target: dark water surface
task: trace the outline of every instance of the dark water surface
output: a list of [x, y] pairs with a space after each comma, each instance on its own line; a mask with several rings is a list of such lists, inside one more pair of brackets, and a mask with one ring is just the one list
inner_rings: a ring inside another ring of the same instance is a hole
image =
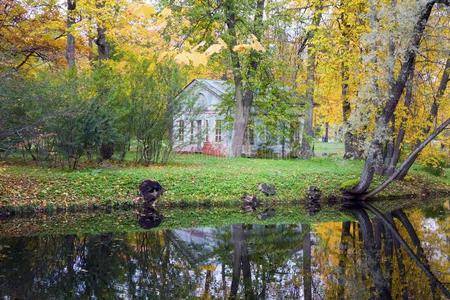
[[261, 299], [421, 299], [446, 298], [450, 281], [448, 200], [426, 208], [419, 207], [389, 211], [377, 216], [368, 207], [349, 210], [355, 221], [262, 225], [238, 224], [216, 228], [158, 229], [128, 233], [70, 234], [52, 234], [12, 237], [0, 230], [0, 299], [161, 299], [222, 298]]

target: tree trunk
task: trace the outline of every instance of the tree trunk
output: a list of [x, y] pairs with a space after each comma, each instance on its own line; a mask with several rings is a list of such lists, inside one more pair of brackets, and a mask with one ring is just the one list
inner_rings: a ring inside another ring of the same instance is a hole
[[[351, 111], [351, 105], [349, 99], [348, 93], [349, 83], [348, 85], [349, 77], [349, 68], [346, 62], [342, 62], [341, 67], [341, 89], [342, 107], [342, 111], [345, 130], [344, 137], [344, 159], [353, 159], [358, 158], [357, 144], [357, 140], [353, 132], [351, 131], [350, 126], [349, 119]], [[349, 45], [348, 40], [346, 42], [347, 48]]]
[[69, 69], [75, 67], [75, 38], [70, 32], [71, 28], [75, 23], [75, 19], [73, 15], [74, 11], [76, 8], [76, 0], [67, 0], [67, 30], [68, 28], [67, 37], [66, 58], [68, 65]]
[[[403, 117], [400, 124], [396, 139], [395, 140], [392, 156], [386, 169], [383, 174], [389, 176], [393, 174], [398, 163], [400, 157], [401, 151], [401, 146], [403, 142], [405, 134], [405, 124], [408, 118]], [[408, 81], [406, 85], [405, 100], [405, 106], [408, 110], [413, 101], [413, 89], [414, 69], [414, 65], [410, 73]]]
[[[388, 137], [384, 151], [384, 158], [383, 165], [380, 166], [378, 170], [381, 175], [385, 174], [388, 170], [389, 166], [392, 162], [395, 146], [394, 134], [395, 132], [395, 116], [393, 116], [390, 125], [388, 133]], [[388, 56], [387, 60], [388, 70], [388, 74], [387, 78], [389, 86], [393, 86], [395, 82], [395, 47], [394, 38], [392, 33], [389, 34]], [[396, 0], [391, 0], [391, 7], [393, 12], [395, 12]], [[411, 75], [414, 64], [408, 77], [409, 79]], [[394, 15], [394, 23], [396, 20], [396, 15]]]
[[[341, 13], [339, 18], [340, 22], [340, 26], [339, 27], [343, 41], [343, 50], [340, 54], [343, 59], [341, 63], [341, 89], [342, 111], [344, 130], [344, 159], [360, 159], [363, 153], [359, 144], [359, 139], [355, 132], [352, 132], [349, 120], [351, 112], [351, 105], [349, 97], [349, 83], [350, 77], [348, 57], [350, 52], [351, 26], [348, 21], [348, 17], [345, 3], [341, 1], [340, 6]], [[363, 14], [360, 10], [358, 13]]]
[[242, 81], [238, 78], [235, 77], [235, 93], [236, 109], [234, 122], [233, 127], [232, 150], [232, 157], [239, 157], [242, 152], [242, 146], [244, 142], [244, 138], [249, 119], [253, 96], [248, 93], [244, 94], [248, 97], [244, 97], [242, 89]]
[[325, 124], [325, 133], [323, 138], [323, 142], [328, 143], [329, 137], [329, 124], [327, 121]]
[[395, 81], [389, 88], [389, 95], [380, 115], [378, 115], [372, 140], [370, 144], [367, 156], [360, 180], [359, 184], [349, 192], [350, 194], [357, 195], [363, 194], [369, 187], [373, 179], [375, 168], [382, 158], [380, 151], [384, 136], [384, 132], [392, 118], [397, 107], [400, 98], [403, 91], [408, 77], [416, 57], [416, 52], [419, 48], [421, 39], [426, 25], [436, 0], [427, 2], [423, 8], [421, 9], [413, 30], [413, 35], [410, 41], [407, 49], [405, 53], [398, 77]]
[[[316, 60], [316, 51], [313, 43], [311, 40], [315, 33], [312, 29], [307, 50], [307, 59], [306, 102], [304, 117], [304, 126], [301, 146], [300, 155], [301, 158], [308, 159], [314, 156], [314, 150], [312, 145], [314, 137], [313, 121], [314, 103], [315, 82]], [[314, 7], [315, 10], [312, 22], [312, 27], [313, 25], [315, 29], [320, 24], [321, 18], [321, 3], [320, 3]]]
[[232, 226], [233, 255], [233, 262], [232, 279], [230, 295], [230, 299], [236, 299], [240, 281], [241, 271], [242, 269], [243, 280], [245, 295], [245, 299], [254, 299], [255, 297], [252, 285], [252, 281], [250, 264], [248, 251], [245, 239], [245, 234], [244, 229], [242, 224], [236, 224]]
[[383, 275], [379, 259], [380, 258], [379, 251], [376, 247], [374, 243], [374, 239], [373, 228], [372, 223], [366, 211], [360, 208], [358, 208], [353, 210], [353, 212], [358, 221], [360, 225], [364, 248], [365, 252], [363, 257], [366, 262], [368, 269], [373, 280], [378, 297], [373, 298], [387, 299], [391, 299], [391, 292], [387, 283]]
[[[235, 87], [235, 117], [233, 127], [231, 157], [239, 157], [242, 153], [242, 148], [244, 141], [245, 132], [247, 128], [249, 120], [251, 108], [253, 103], [254, 94], [248, 85], [244, 87], [242, 69], [238, 54], [234, 51], [230, 51]], [[237, 20], [234, 1], [225, 1], [224, 7], [228, 32], [228, 37], [226, 41], [231, 50], [237, 45], [237, 37], [236, 26]], [[256, 4], [253, 33], [261, 41], [263, 22], [263, 16], [265, 0], [258, 0]], [[246, 79], [248, 80], [255, 77], [259, 62], [261, 58], [259, 53], [252, 51], [250, 55], [250, 66], [246, 74]]]
[[[106, 39], [106, 29], [103, 24], [101, 24], [97, 23], [97, 37], [95, 41], [97, 45], [98, 51], [98, 58], [101, 62], [101, 60], [109, 59], [110, 57], [110, 48], [109, 44]], [[101, 0], [96, 3], [97, 8], [101, 8], [105, 6], [103, 0]]]
[[303, 264], [303, 284], [304, 300], [312, 300], [312, 290], [311, 255], [311, 232], [310, 234], [311, 229], [308, 224], [302, 224], [302, 234], [304, 235], [303, 240], [303, 253], [302, 257], [303, 261], [302, 266]]
[[365, 203], [364, 206], [366, 208], [378, 217], [384, 224], [387, 230], [391, 230], [390, 231], [393, 237], [401, 246], [403, 246], [405, 251], [416, 264], [425, 274], [433, 284], [434, 286], [439, 288], [445, 297], [450, 298], [450, 292], [445, 285], [441, 283], [431, 271], [427, 263], [423, 262], [419, 256], [414, 253], [414, 252], [408, 244], [402, 237], [397, 230], [394, 224], [389, 221], [379, 210], [369, 203]]
[[97, 29], [97, 38], [95, 41], [96, 45], [97, 43], [98, 51], [98, 59], [101, 60], [109, 59], [110, 57], [110, 49], [109, 44], [106, 40], [106, 29], [100, 26]]

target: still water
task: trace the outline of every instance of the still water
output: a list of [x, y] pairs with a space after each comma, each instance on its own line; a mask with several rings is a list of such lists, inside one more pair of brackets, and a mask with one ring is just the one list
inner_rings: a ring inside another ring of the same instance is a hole
[[448, 201], [424, 208], [397, 209], [378, 215], [366, 207], [353, 208], [347, 212], [354, 218], [349, 221], [300, 224], [277, 224], [265, 225], [237, 224], [215, 228], [154, 229], [128, 233], [121, 232], [90, 234], [51, 234], [27, 236], [8, 236], [0, 231], [0, 299], [211, 299], [366, 299], [446, 299], [450, 285]]

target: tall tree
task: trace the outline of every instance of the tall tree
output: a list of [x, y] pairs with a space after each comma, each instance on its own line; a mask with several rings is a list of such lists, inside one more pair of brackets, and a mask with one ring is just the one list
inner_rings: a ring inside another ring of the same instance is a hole
[[314, 111], [314, 96], [315, 88], [316, 66], [316, 51], [313, 39], [321, 20], [322, 12], [322, 1], [320, 0], [314, 4], [313, 19], [312, 17], [311, 28], [308, 33], [309, 36], [307, 48], [307, 68], [306, 91], [305, 97], [306, 101], [304, 117], [304, 126], [300, 154], [301, 158], [311, 158], [314, 154], [314, 150], [312, 145], [314, 138], [313, 117]]
[[401, 96], [403, 92], [408, 78], [414, 63], [426, 25], [433, 8], [436, 3], [443, 3], [449, 6], [449, 0], [441, 1], [435, 0], [431, 0], [421, 6], [417, 15], [411, 37], [407, 45], [406, 51], [403, 56], [399, 72], [397, 76], [388, 87], [388, 97], [381, 107], [379, 108], [379, 112], [376, 117], [375, 127], [369, 147], [367, 156], [361, 176], [360, 181], [349, 193], [349, 195], [360, 195], [366, 192], [372, 182], [376, 168], [382, 157], [381, 147], [384, 140], [386, 138], [385, 131], [393, 117]]
[[[101, 19], [99, 18], [97, 21], [97, 37], [95, 41], [96, 44], [98, 49], [98, 59], [101, 60], [109, 59], [110, 57], [110, 46], [107, 40], [106, 36], [106, 32], [107, 30], [105, 25]], [[99, 10], [100, 9], [104, 8], [105, 6], [104, 0], [101, 0], [96, 2], [96, 6]]]
[[[235, 112], [233, 128], [232, 147], [232, 156], [237, 157], [241, 155], [245, 132], [249, 122], [250, 112], [255, 95], [250, 83], [254, 80], [261, 58], [261, 54], [254, 50], [251, 50], [248, 66], [245, 72], [242, 63], [238, 53], [235, 50], [238, 43], [237, 22], [238, 24], [238, 2], [234, 0], [224, 2], [225, 22], [227, 26], [227, 39], [225, 39], [230, 49], [230, 57], [232, 65], [233, 78], [235, 86], [235, 90], [234, 95], [235, 99]], [[260, 41], [263, 33], [263, 20], [265, 0], [257, 0], [254, 12], [253, 23], [248, 25], [252, 27], [251, 33]]]
[[75, 67], [75, 38], [71, 31], [72, 27], [75, 23], [75, 19], [74, 15], [73, 15], [76, 8], [76, 0], [67, 0], [67, 38], [66, 57], [69, 68], [71, 68]]

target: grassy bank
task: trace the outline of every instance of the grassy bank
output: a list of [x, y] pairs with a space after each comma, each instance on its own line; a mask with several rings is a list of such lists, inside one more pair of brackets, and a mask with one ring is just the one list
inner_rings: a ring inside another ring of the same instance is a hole
[[[76, 171], [72, 171], [34, 166], [29, 164], [21, 164], [1, 163], [0, 168], [0, 204], [3, 209], [20, 211], [33, 210], [53, 210], [57, 209], [74, 210], [89, 208], [130, 206], [137, 201], [137, 187], [143, 179], [153, 179], [158, 181], [168, 190], [160, 201], [160, 205], [187, 205], [236, 206], [242, 194], [254, 194], [263, 200], [269, 201], [286, 202], [302, 199], [307, 188], [311, 185], [319, 186], [325, 196], [338, 193], [343, 182], [358, 179], [363, 162], [357, 161], [348, 161], [336, 158], [315, 158], [311, 160], [273, 160], [238, 158], [234, 159], [209, 157], [202, 155], [178, 155], [168, 165], [154, 166], [117, 165], [92, 167]], [[437, 177], [422, 171], [420, 166], [415, 166], [408, 181], [397, 181], [383, 193], [387, 195], [418, 194], [425, 187], [430, 190], [450, 190], [450, 181], [448, 177]], [[277, 189], [276, 196], [269, 198], [258, 192], [257, 185], [263, 182], [273, 183]]]
[[[341, 210], [339, 205], [333, 206], [324, 205], [317, 214], [309, 215], [303, 205], [290, 205], [286, 206], [276, 206], [274, 217], [263, 220], [258, 217], [258, 213], [262, 211], [264, 207], [253, 213], [243, 213], [238, 207], [230, 208], [211, 208], [207, 209], [197, 208], [192, 209], [172, 208], [161, 209], [160, 213], [164, 216], [161, 225], [151, 230], [202, 227], [220, 227], [235, 224], [309, 224], [313, 225], [325, 222], [339, 222], [355, 220], [352, 214]], [[51, 215], [40, 214], [29, 217], [8, 219], [0, 222], [0, 237], [22, 236], [56, 234], [97, 234], [107, 232], [136, 232], [145, 230], [139, 226], [137, 210], [116, 210], [105, 212], [94, 212], [90, 211], [84, 212], [55, 214]], [[379, 209], [384, 212], [400, 209], [407, 209], [413, 207], [444, 214], [444, 202], [448, 204], [448, 198], [439, 198], [426, 201], [418, 199], [408, 199], [396, 201], [382, 201], [372, 203]]]

